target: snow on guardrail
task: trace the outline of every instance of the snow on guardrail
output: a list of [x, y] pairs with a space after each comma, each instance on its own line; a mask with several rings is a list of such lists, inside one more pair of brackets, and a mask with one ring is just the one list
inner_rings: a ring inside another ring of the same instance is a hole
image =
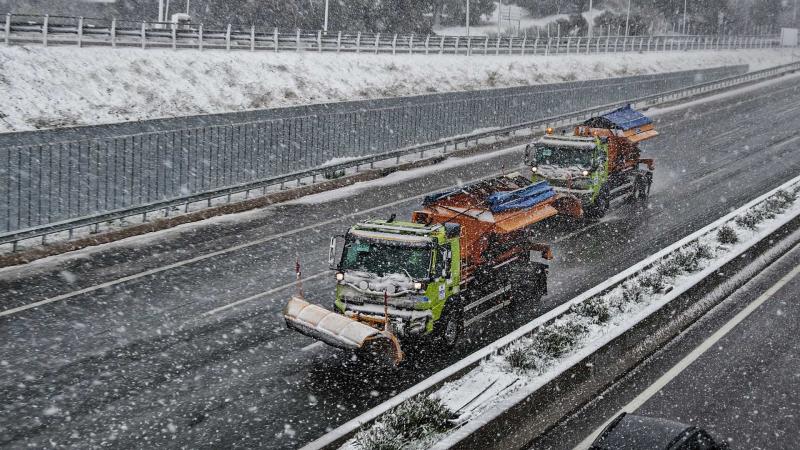
[[488, 424], [502, 413], [530, 396], [540, 388], [678, 297], [800, 214], [800, 177], [797, 177], [644, 260], [455, 364], [309, 444], [305, 448], [332, 446], [355, 449], [403, 443], [404, 448], [448, 448]]

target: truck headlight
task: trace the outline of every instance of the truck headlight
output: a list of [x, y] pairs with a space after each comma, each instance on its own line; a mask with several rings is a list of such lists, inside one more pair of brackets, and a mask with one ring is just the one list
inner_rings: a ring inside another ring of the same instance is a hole
[[341, 272], [337, 272], [335, 276], [337, 281], [343, 281], [344, 278], [344, 274]]
[[585, 177], [589, 175], [589, 171], [587, 170], [583, 170], [582, 173], [583, 176]]
[[422, 290], [423, 288], [423, 283], [421, 282], [414, 282], [413, 286], [415, 290]]
[[531, 166], [531, 170], [534, 174], [535, 173], [538, 171], [538, 167], [534, 166], [532, 168]]

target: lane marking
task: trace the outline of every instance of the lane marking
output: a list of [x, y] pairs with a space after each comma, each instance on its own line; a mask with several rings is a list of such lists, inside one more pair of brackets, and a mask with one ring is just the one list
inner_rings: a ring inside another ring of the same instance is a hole
[[719, 341], [767, 300], [797, 276], [800, 272], [800, 265], [798, 265], [735, 316], [657, 380], [648, 387], [629, 403], [612, 415], [610, 419], [605, 422], [574, 448], [577, 450], [586, 450], [613, 419], [623, 412], [633, 413], [655, 394], [663, 389], [666, 385]]
[[[245, 298], [233, 302], [213, 309], [201, 314], [200, 317], [206, 317], [226, 310], [245, 303], [262, 298], [264, 297], [297, 285], [297, 281], [293, 281], [291, 282]], [[319, 278], [324, 275], [328, 274], [329, 270], [326, 270], [299, 280], [301, 283]]]
[[[258, 245], [317, 228], [337, 222], [341, 220], [371, 213], [386, 208], [428, 196], [459, 185], [452, 185], [427, 192], [363, 210], [350, 213], [320, 222], [287, 231], [209, 253], [156, 268], [151, 269], [131, 275], [53, 297], [18, 307], [0, 311], [0, 318], [52, 303], [69, 299], [81, 295], [89, 293], [177, 268], [243, 249]], [[461, 184], [466, 184], [501, 175], [504, 172], [499, 172], [464, 182]], [[281, 286], [275, 290], [285, 289], [285, 286]], [[257, 295], [266, 295], [262, 293]]]

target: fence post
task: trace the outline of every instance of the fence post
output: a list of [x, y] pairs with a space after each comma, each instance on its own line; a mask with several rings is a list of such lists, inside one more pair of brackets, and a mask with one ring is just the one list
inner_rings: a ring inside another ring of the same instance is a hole
[[77, 44], [79, 48], [82, 47], [83, 28], [83, 24], [84, 18], [79, 16], [78, 21], [78, 30]]
[[144, 21], [142, 22], [141, 31], [141, 48], [144, 49], [146, 48], [146, 22]]
[[295, 41], [296, 45], [296, 51], [298, 52], [300, 51], [300, 47], [301, 41], [300, 43], [301, 38], [300, 33], [300, 28], [296, 29], [296, 37]]
[[321, 52], [322, 50], [322, 39], [321, 41], [322, 31], [320, 30], [318, 30], [317, 34], [317, 38], [318, 52]]
[[392, 46], [392, 52], [393, 56], [396, 52], [396, 49], [397, 33], [395, 33], [393, 37]]
[[498, 34], [496, 45], [496, 48], [495, 55], [499, 55], [501, 43], [501, 38]]
[[607, 53], [609, 52], [610, 36], [609, 34], [607, 37], [606, 35], [605, 50], [604, 52]]
[[643, 48], [644, 41], [644, 37], [641, 37], [640, 40], [639, 51], [641, 52]]
[[172, 44], [172, 48], [174, 51], [177, 47], [177, 28], [175, 23], [171, 24], [171, 32]]
[[337, 53], [340, 52], [341, 48], [341, 31], [338, 32], [337, 41]]
[[113, 18], [111, 24], [111, 31], [110, 29], [111, 37], [111, 42], [112, 48], [116, 48], [116, 18]]
[[488, 35], [485, 39], [484, 46], [484, 54], [485, 56], [488, 52], [488, 44], [489, 40]]
[[255, 26], [253, 25], [251, 25], [250, 40], [250, 48], [251, 52], [255, 50]]
[[459, 44], [459, 36], [456, 36], [455, 41], [454, 50], [454, 54], [458, 54]]
[[469, 57], [472, 53], [471, 48], [471, 43], [472, 39], [471, 37], [467, 37], [467, 54]]
[[49, 15], [45, 15], [43, 21], [42, 32], [43, 46], [47, 48], [48, 40], [48, 29]]
[[410, 54], [413, 53], [413, 46], [414, 38], [414, 34], [412, 33], [410, 37], [409, 44], [409, 52]]
[[533, 53], [535, 56], [538, 52], [538, 49], [540, 38], [537, 37], [535, 41], [534, 40]]
[[225, 39], [226, 43], [226, 50], [228, 51], [230, 50], [231, 42], [231, 24], [227, 24]]
[[356, 53], [359, 53], [360, 51], [361, 32], [360, 31], [357, 33], [356, 46]]
[[277, 53], [279, 49], [279, 42], [278, 29], [277, 26], [274, 30], [273, 36], [274, 52], [276, 52]]
[[379, 50], [379, 46], [380, 42], [379, 41], [380, 37], [380, 33], [376, 33], [376, 36], [374, 44], [374, 53], [377, 54], [378, 54]]
[[509, 53], [507, 54], [511, 55], [513, 50], [513, 38], [511, 35], [509, 38]]
[[647, 50], [649, 53], [651, 46], [652, 36], [651, 35], [648, 39], [647, 44]]
[[524, 35], [523, 40], [521, 52], [521, 55], [525, 55], [525, 50], [527, 38], [527, 35]]
[[546, 46], [545, 51], [545, 56], [548, 56], [549, 54], [551, 43], [551, 38], [548, 37]]
[[567, 41], [566, 52], [564, 53], [569, 54], [571, 45], [571, 37], [567, 37]]
[[444, 50], [444, 41], [445, 37], [443, 35], [440, 40], [440, 46], [439, 54], [442, 54]]
[[430, 35], [429, 33], [426, 37], [425, 44], [425, 54], [427, 55], [429, 52], [429, 45]]
[[12, 14], [7, 12], [6, 16], [5, 25], [4, 31], [5, 30], [4, 38], [6, 46], [7, 45], [9, 45], [10, 38], [11, 24], [11, 20]]
[[203, 24], [201, 23], [198, 28], [198, 41], [199, 51], [203, 51], [204, 42], [203, 41]]

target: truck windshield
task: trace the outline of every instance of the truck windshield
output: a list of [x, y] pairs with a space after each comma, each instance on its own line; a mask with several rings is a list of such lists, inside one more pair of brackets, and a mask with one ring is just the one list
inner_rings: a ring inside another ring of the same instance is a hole
[[538, 165], [570, 166], [574, 165], [583, 166], [591, 166], [593, 157], [593, 150], [585, 148], [562, 146], [551, 146], [537, 145], [535, 148], [535, 160]]
[[392, 244], [359, 238], [352, 239], [348, 237], [345, 243], [341, 266], [341, 270], [356, 270], [375, 274], [379, 276], [384, 276], [388, 274], [406, 274], [415, 279], [426, 279], [429, 275], [431, 256], [431, 248], [419, 246], [407, 246], [400, 243]]

